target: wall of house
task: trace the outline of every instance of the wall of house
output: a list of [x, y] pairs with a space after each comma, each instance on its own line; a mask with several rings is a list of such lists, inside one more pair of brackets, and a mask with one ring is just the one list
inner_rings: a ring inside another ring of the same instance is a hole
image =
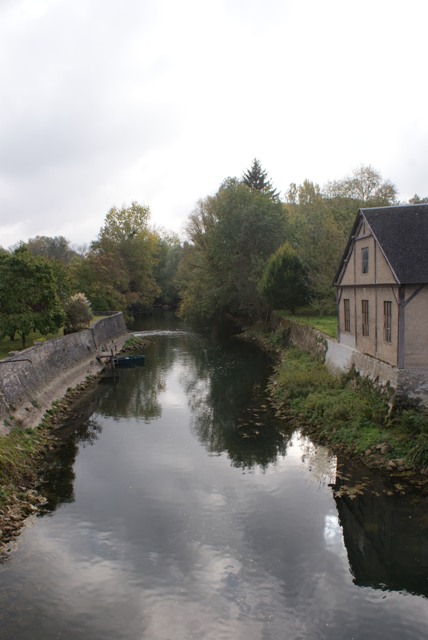
[[[428, 360], [428, 284], [405, 306], [404, 321], [404, 368], [423, 368], [427, 366]], [[406, 286], [405, 291], [405, 301], [415, 292], [417, 286]]]
[[[340, 343], [352, 348], [357, 349], [363, 353], [380, 359], [394, 366], [398, 364], [398, 291], [394, 276], [381, 250], [369, 230], [362, 224], [357, 234], [341, 283], [339, 298], [339, 309]], [[391, 342], [386, 341], [384, 335], [384, 301], [392, 301], [392, 331]], [[369, 313], [368, 335], [363, 335], [362, 300], [368, 301]], [[350, 299], [351, 331], [345, 331], [344, 299]], [[362, 248], [369, 248], [368, 273], [362, 273]]]

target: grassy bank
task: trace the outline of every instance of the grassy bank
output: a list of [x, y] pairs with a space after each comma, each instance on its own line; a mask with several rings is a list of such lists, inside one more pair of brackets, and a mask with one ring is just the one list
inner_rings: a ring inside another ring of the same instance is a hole
[[363, 455], [366, 461], [387, 468], [392, 471], [419, 470], [428, 468], [428, 418], [426, 414], [414, 407], [402, 405], [392, 408], [391, 398], [392, 390], [386, 389], [381, 393], [372, 383], [354, 372], [339, 377], [331, 375], [322, 362], [305, 352], [284, 346], [281, 332], [264, 333], [259, 332], [253, 336], [266, 347], [280, 355], [280, 361], [271, 380], [269, 391], [278, 416], [293, 420], [319, 440], [345, 448], [349, 453]]
[[283, 311], [274, 312], [279, 316], [299, 323], [300, 324], [311, 327], [323, 333], [332, 338], [337, 338], [337, 316], [320, 316], [308, 313], [292, 315], [290, 312]]

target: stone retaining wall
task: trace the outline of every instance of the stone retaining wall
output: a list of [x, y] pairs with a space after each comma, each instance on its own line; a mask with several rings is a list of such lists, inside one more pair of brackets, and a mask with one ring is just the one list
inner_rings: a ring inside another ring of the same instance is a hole
[[96, 372], [100, 367], [96, 360], [96, 352], [103, 350], [118, 350], [118, 340], [128, 332], [121, 312], [99, 321], [91, 328], [41, 343], [19, 352], [0, 363], [0, 422], [8, 424], [19, 419], [25, 426], [34, 424], [34, 420], [50, 406], [53, 400], [63, 396], [68, 386], [74, 386], [88, 374]]

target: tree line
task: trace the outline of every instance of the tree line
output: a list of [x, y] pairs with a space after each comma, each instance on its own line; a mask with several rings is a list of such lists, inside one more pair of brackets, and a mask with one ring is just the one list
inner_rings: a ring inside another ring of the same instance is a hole
[[[136, 202], [109, 210], [97, 237], [87, 249], [76, 250], [65, 237], [37, 236], [8, 250], [0, 249], [0, 336], [20, 334], [24, 345], [26, 335], [34, 330], [47, 334], [67, 325], [77, 308], [87, 309], [89, 304], [95, 314], [122, 309], [129, 317], [165, 305], [176, 308], [183, 318], [210, 321], [227, 315], [250, 322], [265, 317], [274, 307], [293, 310], [307, 304], [320, 313], [334, 313], [335, 303], [332, 281], [359, 207], [385, 206], [398, 203], [397, 188], [370, 166], [362, 166], [347, 177], [320, 186], [306, 179], [302, 184], [290, 184], [283, 200], [257, 158], [240, 178], [226, 178], [216, 193], [198, 201], [187, 221], [184, 242], [176, 234], [150, 227], [150, 208]], [[428, 200], [415, 195], [410, 201], [416, 203]]]

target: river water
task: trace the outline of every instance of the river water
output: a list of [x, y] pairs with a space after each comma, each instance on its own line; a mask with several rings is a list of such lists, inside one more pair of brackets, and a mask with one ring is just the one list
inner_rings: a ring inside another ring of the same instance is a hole
[[[42, 514], [30, 521], [0, 567], [0, 640], [233, 640], [321, 640], [426, 639], [428, 626], [428, 506], [415, 495], [395, 495], [381, 478], [371, 477], [303, 437], [300, 432], [275, 419], [263, 394], [270, 366], [264, 354], [250, 344], [187, 332], [168, 319], [163, 324], [146, 325], [143, 334], [148, 340], [145, 368], [120, 370], [117, 376], [107, 377], [81, 400], [62, 429], [62, 446], [46, 463], [42, 488], [48, 502]], [[350, 497], [339, 490], [343, 484], [362, 489]]]

